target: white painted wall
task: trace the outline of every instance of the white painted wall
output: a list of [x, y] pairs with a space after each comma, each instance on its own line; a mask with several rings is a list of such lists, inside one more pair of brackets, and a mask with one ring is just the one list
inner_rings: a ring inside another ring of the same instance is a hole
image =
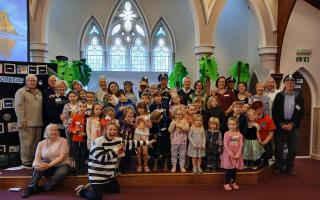
[[230, 68], [234, 62], [239, 60], [246, 61], [250, 64], [250, 70], [251, 72], [259, 68], [258, 42], [258, 28], [256, 24], [256, 20], [253, 14], [249, 8], [248, 10], [248, 5], [245, 0], [229, 0], [226, 4], [219, 18], [218, 23], [216, 28], [215, 39], [216, 43], [215, 46], [214, 55], [218, 63], [219, 67], [219, 71], [221, 75], [229, 76], [228, 72]]
[[[314, 7], [302, 0], [298, 0], [295, 5], [288, 23], [283, 43], [280, 64], [280, 69], [283, 74], [293, 73], [302, 67], [303, 67], [308, 71], [310, 76], [306, 77], [305, 78], [310, 80], [309, 84], [311, 88], [311, 92], [313, 97], [314, 107], [320, 104], [320, 98], [318, 86], [320, 85], [320, 81], [319, 77], [320, 71], [320, 28], [320, 13], [318, 9]], [[311, 49], [312, 51], [309, 63], [296, 63], [296, 52], [297, 48]]]
[[[111, 13], [118, 0], [94, 0], [90, 1], [84, 0], [55, 0], [51, 2], [49, 18], [49, 59], [54, 59], [56, 55], [64, 55], [68, 56], [70, 60], [75, 59], [79, 59], [80, 54], [79, 53], [80, 36], [83, 27], [91, 15], [94, 15], [104, 30], [106, 30], [106, 26], [109, 18], [111, 17]], [[195, 38], [194, 33], [193, 22], [190, 8], [188, 3], [184, 0], [136, 0], [145, 14], [150, 33], [160, 17], [164, 17], [171, 27], [175, 38], [176, 50], [175, 61], [182, 61], [188, 69], [191, 77], [195, 80], [197, 68], [195, 56], [193, 51]], [[118, 74], [110, 73], [106, 76], [110, 80], [114, 79], [115, 77], [120, 78], [119, 83], [121, 83], [125, 80], [133, 80], [137, 85], [139, 79], [145, 74], [140, 73], [131, 75], [128, 73], [122, 73]], [[96, 89], [96, 79], [94, 79], [100, 75], [97, 73], [93, 73], [89, 88]], [[157, 75], [152, 73], [147, 75], [151, 80], [151, 82], [156, 82]]]

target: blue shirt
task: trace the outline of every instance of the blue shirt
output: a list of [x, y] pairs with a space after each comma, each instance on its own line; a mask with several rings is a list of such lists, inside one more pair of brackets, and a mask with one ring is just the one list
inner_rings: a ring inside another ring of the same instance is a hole
[[285, 120], [291, 120], [292, 118], [293, 112], [294, 114], [295, 104], [295, 97], [294, 93], [290, 94], [285, 93], [284, 104], [284, 116]]

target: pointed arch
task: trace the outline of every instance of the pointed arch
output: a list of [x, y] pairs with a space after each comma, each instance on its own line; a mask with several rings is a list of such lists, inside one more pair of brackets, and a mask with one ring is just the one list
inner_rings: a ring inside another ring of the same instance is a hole
[[248, 91], [252, 93], [253, 94], [257, 93], [256, 92], [256, 87], [255, 89], [257, 82], [258, 84], [259, 80], [256, 72], [253, 72], [250, 79], [248, 87]]
[[84, 27], [81, 34], [80, 41], [80, 56], [81, 58], [85, 58], [87, 59], [87, 63], [93, 70], [98, 71], [103, 71], [105, 68], [105, 50], [104, 35], [102, 30], [98, 22], [94, 16], [92, 15], [87, 22]]
[[151, 43], [151, 56], [152, 70], [155, 71], [162, 71], [167, 72], [171, 70], [173, 66], [174, 62], [175, 44], [174, 38], [171, 30], [168, 24], [162, 16], [155, 25], [152, 31], [150, 45]]
[[[115, 40], [121, 40], [122, 45], [125, 50], [125, 57], [124, 64], [126, 67], [125, 71], [145, 71], [150, 70], [145, 68], [149, 65], [146, 64], [139, 64], [136, 62], [143, 63], [148, 63], [148, 53], [144, 57], [142, 53], [139, 57], [139, 61], [135, 60], [132, 56], [137, 54], [132, 53], [132, 49], [136, 46], [136, 42], [138, 41], [140, 50], [144, 49], [148, 49], [149, 45], [149, 32], [146, 20], [140, 7], [135, 0], [127, 0], [123, 1], [119, 1], [115, 7], [113, 11], [112, 15], [108, 23], [106, 34], [106, 39], [105, 37], [107, 52], [107, 56], [110, 61], [111, 57], [116, 52], [111, 52], [116, 49], [111, 47], [115, 44]], [[117, 66], [112, 65], [116, 62], [108, 62], [108, 70], [115, 71], [121, 71], [124, 69], [117, 69]]]

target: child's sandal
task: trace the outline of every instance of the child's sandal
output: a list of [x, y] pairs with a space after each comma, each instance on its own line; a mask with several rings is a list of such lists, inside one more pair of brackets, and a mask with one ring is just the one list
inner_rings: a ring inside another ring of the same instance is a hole
[[232, 183], [232, 185], [231, 185], [233, 189], [238, 190], [240, 188], [236, 183]]
[[224, 184], [224, 186], [223, 186], [226, 191], [232, 191], [233, 190], [231, 186], [228, 184]]

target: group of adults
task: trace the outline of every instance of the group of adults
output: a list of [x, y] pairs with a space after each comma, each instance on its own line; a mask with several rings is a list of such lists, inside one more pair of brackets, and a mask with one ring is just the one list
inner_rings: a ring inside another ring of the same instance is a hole
[[[37, 87], [38, 78], [34, 75], [27, 75], [25, 79], [25, 86], [18, 90], [15, 95], [15, 110], [19, 127], [20, 149], [22, 166], [27, 168], [34, 167], [32, 180], [29, 186], [36, 191], [50, 191], [58, 183], [67, 176], [71, 168], [71, 164], [69, 156], [69, 147], [66, 139], [60, 136], [61, 122], [49, 121], [53, 124], [46, 124], [48, 120], [48, 116], [55, 116], [59, 117], [61, 113], [60, 108], [54, 108], [49, 111], [45, 110], [48, 103], [54, 96], [55, 102], [63, 102], [68, 100], [65, 94], [67, 88], [64, 81], [59, 81], [53, 76], [49, 77], [48, 82], [49, 88], [41, 92]], [[275, 173], [284, 173], [295, 174], [293, 168], [296, 154], [300, 131], [299, 126], [304, 113], [304, 100], [302, 94], [295, 91], [295, 78], [290, 74], [283, 79], [284, 87], [283, 91], [277, 90], [275, 80], [269, 76], [265, 83], [258, 83], [256, 86], [256, 94], [252, 95], [248, 92], [246, 83], [239, 83], [235, 89], [235, 81], [231, 78], [219, 77], [216, 83], [216, 89], [211, 91], [211, 95], [216, 95], [219, 99], [223, 110], [227, 115], [230, 111], [230, 107], [235, 100], [250, 104], [254, 101], [263, 101], [263, 109], [260, 114], [260, 119], [267, 115], [271, 115], [276, 126], [275, 130], [266, 128], [270, 138], [274, 135], [275, 147], [275, 156], [276, 160], [275, 169]], [[200, 81], [196, 81], [192, 90], [191, 85], [191, 80], [188, 76], [183, 79], [183, 87], [177, 91], [182, 98], [182, 103], [187, 104], [190, 100], [190, 96], [203, 96], [207, 95]], [[106, 79], [99, 79], [99, 90], [95, 93], [97, 99], [103, 98], [105, 94], [113, 94], [120, 88], [116, 82], [111, 82], [107, 85]], [[159, 88], [167, 92], [168, 75], [159, 75]], [[43, 175], [51, 176], [43, 186], [38, 187], [38, 182]], [[44, 123], [46, 126], [45, 139], [39, 143], [41, 137], [41, 133]], [[284, 143], [287, 143], [288, 149], [288, 154], [285, 160], [283, 158]], [[141, 89], [146, 91], [147, 85], [143, 84]], [[170, 100], [169, 91], [166, 98]], [[81, 86], [78, 93], [81, 97]], [[262, 122], [261, 126], [267, 126]]]

